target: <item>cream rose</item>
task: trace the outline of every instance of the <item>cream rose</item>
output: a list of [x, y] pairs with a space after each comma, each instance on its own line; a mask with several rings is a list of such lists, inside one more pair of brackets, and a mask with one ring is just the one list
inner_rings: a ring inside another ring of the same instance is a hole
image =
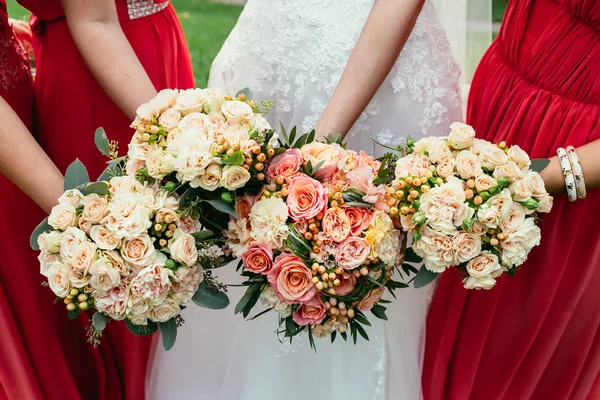
[[472, 225], [470, 234], [471, 233], [478, 236], [482, 236], [486, 234], [487, 234], [487, 229], [485, 225], [479, 221], [474, 219], [473, 223], [473, 227]]
[[103, 252], [104, 256], [108, 258], [112, 264], [113, 267], [120, 273], [122, 277], [128, 277], [132, 272], [136, 274], [141, 268], [137, 266], [133, 266], [125, 261], [119, 254], [116, 250], [111, 250]]
[[74, 207], [77, 208], [80, 204], [81, 200], [84, 196], [83, 195], [79, 190], [75, 189], [65, 191], [58, 200], [59, 205], [60, 204], [69, 204]]
[[38, 256], [38, 260], [40, 264], [40, 274], [46, 277], [48, 277], [48, 273], [49, 267], [52, 263], [61, 261], [60, 255], [56, 254], [48, 253], [44, 251], [42, 251]]
[[120, 243], [120, 241], [114, 237], [111, 231], [102, 225], [96, 225], [91, 228], [90, 232], [90, 236], [94, 242], [95, 242], [99, 249], [106, 250], [112, 250], [118, 247]]
[[189, 183], [191, 187], [199, 187], [205, 190], [212, 191], [216, 190], [219, 187], [222, 176], [222, 170], [220, 165], [216, 164], [210, 164], [206, 169], [203, 175], [197, 177]]
[[178, 97], [174, 108], [181, 112], [181, 114], [185, 115], [194, 112], [202, 112], [204, 107], [204, 103], [206, 96], [206, 92], [201, 89], [189, 89], [185, 90], [181, 90]]
[[120, 284], [121, 278], [119, 271], [114, 266], [108, 257], [102, 257], [93, 263], [89, 271], [91, 275], [90, 284], [94, 290], [108, 291]]
[[137, 108], [136, 113], [137, 117], [144, 121], [149, 122], [153, 119], [158, 117], [160, 112], [159, 111], [153, 104], [149, 103], [144, 103]]
[[121, 193], [125, 193], [138, 194], [143, 193], [144, 187], [135, 177], [129, 176], [122, 176], [118, 177], [115, 177], [110, 180], [110, 192], [113, 194]]
[[439, 176], [444, 179], [454, 175], [455, 163], [455, 159], [454, 159], [450, 157], [446, 157], [448, 158], [441, 159], [437, 165], [436, 166], [436, 171]]
[[159, 304], [154, 306], [149, 313], [149, 319], [155, 322], [162, 323], [166, 322], [171, 319], [179, 315], [180, 311], [179, 303], [175, 299], [171, 297], [167, 297], [163, 302]]
[[84, 275], [88, 273], [89, 269], [96, 258], [96, 254], [97, 246], [91, 242], [85, 241], [77, 246], [73, 255], [71, 263], [73, 269], [78, 272], [82, 273]]
[[335, 259], [338, 266], [347, 270], [351, 270], [360, 266], [365, 262], [371, 252], [371, 248], [368, 241], [366, 239], [352, 236], [349, 236], [345, 241], [339, 244]]
[[467, 179], [474, 178], [483, 174], [482, 165], [477, 155], [470, 151], [465, 150], [460, 152], [459, 152], [456, 158], [456, 170], [462, 179]]
[[49, 225], [56, 229], [63, 231], [70, 227], [76, 226], [78, 217], [75, 207], [67, 203], [59, 204], [53, 207], [50, 215], [48, 219]]
[[512, 161], [510, 161], [505, 164], [499, 166], [494, 170], [493, 175], [495, 179], [506, 178], [510, 182], [514, 182], [522, 177], [522, 172], [517, 165], [517, 164]]
[[153, 262], [156, 252], [153, 243], [153, 239], [147, 234], [143, 234], [132, 239], [124, 239], [121, 249], [121, 255], [125, 260], [131, 264], [142, 267], [147, 266]]
[[498, 211], [501, 217], [505, 217], [508, 213], [513, 202], [509, 189], [504, 189], [498, 194], [488, 199], [487, 204], [496, 208]]
[[452, 151], [444, 139], [434, 138], [431, 142], [429, 146], [428, 155], [429, 158], [432, 163], [437, 163], [452, 156]]
[[518, 180], [512, 183], [509, 188], [511, 194], [514, 201], [521, 202], [525, 202], [531, 198], [533, 194], [532, 188], [528, 179], [524, 178], [525, 179]]
[[252, 109], [247, 103], [237, 100], [231, 100], [223, 103], [221, 107], [221, 111], [227, 120], [227, 121], [237, 123], [249, 123], [253, 120], [254, 114]]
[[173, 236], [168, 245], [170, 251], [171, 257], [177, 261], [189, 267], [191, 267], [195, 265], [198, 259], [198, 251], [196, 247], [195, 238], [191, 235], [186, 233], [180, 229], [176, 229]]
[[499, 263], [498, 257], [495, 255], [487, 252], [483, 252], [482, 254], [468, 262], [466, 266], [466, 269], [470, 276], [478, 278], [482, 278], [488, 276], [492, 276], [502, 270], [502, 268]]
[[131, 239], [145, 233], [152, 225], [150, 218], [151, 211], [141, 203], [141, 197], [133, 193], [117, 193], [112, 199], [108, 207], [109, 213], [106, 219], [105, 225], [113, 234], [116, 239]]
[[170, 108], [165, 111], [161, 115], [158, 120], [161, 125], [167, 130], [171, 130], [178, 127], [179, 122], [181, 119], [181, 113], [177, 110], [173, 108]]
[[451, 132], [449, 133], [448, 140], [449, 144], [455, 149], [459, 150], [468, 148], [473, 145], [475, 136], [475, 132], [473, 128], [465, 123], [455, 122], [450, 125]]
[[513, 145], [508, 149], [507, 153], [509, 160], [515, 162], [520, 169], [524, 169], [529, 167], [531, 165], [531, 161], [529, 155], [517, 145]]
[[140, 296], [130, 296], [127, 305], [126, 309], [127, 317], [136, 325], [146, 325], [149, 311], [152, 307], [152, 302], [148, 299], [146, 299]]
[[488, 204], [483, 204], [477, 212], [477, 217], [480, 222], [490, 229], [497, 229], [500, 223], [501, 217], [500, 213], [497, 208]]
[[454, 238], [455, 248], [456, 246], [456, 258], [459, 263], [467, 262], [475, 257], [481, 253], [482, 246], [482, 242], [480, 237], [470, 233], [462, 231], [457, 234]]
[[84, 206], [82, 216], [94, 224], [98, 224], [101, 223], [108, 213], [107, 201], [105, 197], [102, 197], [95, 193], [87, 195], [81, 201]]
[[228, 165], [223, 168], [220, 184], [226, 189], [229, 190], [234, 190], [238, 189], [242, 187], [248, 182], [250, 178], [250, 174], [247, 170], [242, 167], [238, 165]]
[[492, 177], [486, 174], [482, 174], [478, 176], [477, 176], [475, 180], [475, 187], [477, 191], [477, 192], [481, 192], [488, 191], [492, 188], [498, 185], [497, 180]]
[[163, 89], [149, 102], [161, 113], [163, 113], [171, 107], [172, 107], [176, 104], [179, 92], [178, 90], [174, 89]]
[[37, 241], [39, 249], [43, 252], [53, 254], [59, 252], [62, 238], [62, 234], [57, 231], [51, 231], [46, 233], [43, 233], [39, 236]]
[[468, 277], [463, 280], [463, 285], [465, 289], [486, 290], [492, 289], [496, 285], [496, 280], [491, 276], [488, 275], [483, 277], [471, 277], [473, 276]]
[[87, 238], [86, 233], [77, 228], [71, 227], [65, 231], [62, 235], [59, 252], [62, 259], [70, 262], [78, 246], [82, 243], [87, 242]]
[[206, 137], [208, 129], [211, 123], [209, 116], [205, 114], [197, 112], [195, 112], [185, 116], [179, 123], [178, 126], [179, 130], [184, 133], [199, 133], [203, 138]]
[[270, 245], [272, 249], [277, 249], [281, 247], [283, 241], [288, 237], [289, 229], [286, 223], [288, 216], [288, 208], [285, 202], [281, 198], [271, 197], [272, 198], [262, 199], [255, 203], [249, 216], [251, 230], [250, 234], [254, 240], [265, 242]]
[[78, 225], [80, 229], [84, 232], [89, 235], [91, 230], [92, 224], [89, 219], [85, 218], [80, 218], [78, 222]]
[[528, 186], [531, 190], [533, 198], [534, 197], [537, 199], [547, 196], [547, 193], [544, 182], [540, 175], [537, 172], [531, 171], [522, 179], [528, 182]]
[[539, 199], [539, 206], [537, 210], [539, 212], [544, 213], [548, 213], [551, 211], [553, 204], [553, 197], [549, 195], [546, 195]]
[[507, 155], [504, 150], [501, 149], [494, 145], [490, 144], [482, 148], [479, 155], [482, 165], [482, 167], [491, 170], [505, 164], [509, 161]]
[[527, 215], [527, 211], [524, 207], [517, 203], [513, 203], [510, 208], [508, 213], [502, 220], [500, 225], [503, 233], [507, 233], [514, 232], [519, 228], [524, 221]]
[[68, 295], [70, 288], [69, 275], [68, 268], [62, 263], [57, 261], [52, 263], [48, 266], [47, 273], [48, 283], [50, 288], [56, 296], [61, 297], [65, 297]]

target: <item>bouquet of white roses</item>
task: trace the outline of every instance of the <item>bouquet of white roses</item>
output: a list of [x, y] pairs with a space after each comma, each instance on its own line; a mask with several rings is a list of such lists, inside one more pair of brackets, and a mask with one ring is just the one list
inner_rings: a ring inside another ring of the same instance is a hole
[[537, 214], [550, 212], [553, 198], [546, 192], [543, 180], [535, 170], [542, 170], [548, 160], [530, 160], [528, 154], [517, 146], [508, 146], [503, 142], [497, 145], [475, 138], [473, 127], [455, 122], [448, 137], [425, 138], [415, 143], [411, 141], [402, 150], [405, 156], [397, 160], [391, 190], [397, 201], [390, 209], [390, 217], [399, 219], [404, 229], [412, 234], [414, 255], [410, 252], [414, 262], [423, 259], [425, 268], [416, 279], [427, 282], [450, 267], [457, 267], [462, 273], [466, 289], [491, 289], [499, 276], [506, 272], [513, 274], [524, 263], [531, 249], [539, 244], [541, 237]]

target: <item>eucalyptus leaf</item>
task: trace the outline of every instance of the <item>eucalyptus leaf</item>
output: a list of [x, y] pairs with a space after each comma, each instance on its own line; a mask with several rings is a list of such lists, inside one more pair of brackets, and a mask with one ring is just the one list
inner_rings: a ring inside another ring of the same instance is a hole
[[236, 212], [234, 206], [230, 203], [218, 199], [216, 200], [203, 200], [206, 202], [210, 204], [216, 209], [220, 211], [228, 214], [234, 217], [234, 218], [239, 219], [239, 217]]
[[210, 287], [206, 280], [205, 280], [200, 284], [198, 289], [192, 298], [193, 301], [198, 305], [205, 308], [211, 309], [218, 310], [226, 308], [229, 304], [229, 299], [227, 295], [223, 292], [214, 289]]
[[238, 92], [235, 97], [237, 98], [241, 94], [242, 94], [247, 98], [245, 99], [249, 99], [253, 96], [250, 95], [252, 94], [250, 89], [247, 87]]
[[97, 148], [103, 155], [108, 156], [109, 156], [110, 152], [110, 148], [108, 139], [104, 129], [100, 127], [96, 129], [94, 138], [95, 144]]
[[414, 288], [421, 288], [426, 286], [435, 280], [438, 275], [438, 273], [433, 272], [428, 269], [423, 264], [414, 279]]
[[549, 165], [550, 161], [549, 159], [535, 159], [531, 161], [530, 169], [533, 171], [540, 173], [541, 172]]
[[192, 233], [191, 236], [194, 237], [195, 241], [197, 242], [201, 242], [213, 236], [214, 234], [212, 231], [208, 230], [203, 230], [203, 231]]
[[76, 308], [78, 309], [72, 311], [68, 311], [68, 313], [67, 314], [69, 319], [74, 319], [78, 317], [81, 314], [83, 310], [79, 308]]
[[136, 325], [132, 323], [128, 318], [125, 321], [127, 327], [130, 332], [137, 336], [145, 336], [153, 334], [158, 330], [158, 323], [148, 320], [146, 325]]
[[104, 196], [108, 194], [109, 188], [107, 183], [105, 182], [93, 182], [95, 183], [91, 183], [86, 186], [86, 193], [89, 194], [95, 193], [101, 196]]
[[171, 318], [171, 319], [163, 323], [159, 323], [162, 339], [163, 346], [166, 351], [170, 350], [173, 346], [176, 340], [177, 334], [177, 324], [175, 318]]
[[104, 330], [108, 322], [108, 317], [100, 312], [96, 312], [92, 317], [92, 321], [94, 328], [96, 331], [100, 331]]
[[73, 189], [80, 185], [90, 182], [88, 173], [85, 167], [78, 158], [72, 163], [70, 164], [66, 171], [64, 181], [64, 189], [65, 191]]
[[54, 229], [48, 224], [48, 217], [46, 217], [35, 229], [32, 233], [30, 237], [30, 247], [34, 250], [39, 251], [40, 249], [38, 243], [38, 239], [41, 234], [50, 231]]

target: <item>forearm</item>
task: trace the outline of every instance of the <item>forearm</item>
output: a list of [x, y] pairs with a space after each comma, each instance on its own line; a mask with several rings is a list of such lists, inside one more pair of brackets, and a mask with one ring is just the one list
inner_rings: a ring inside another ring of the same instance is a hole
[[342, 133], [344, 137], [371, 100], [393, 67], [412, 30], [425, 0], [376, 0], [361, 34], [347, 64], [339, 83], [316, 127], [317, 137], [321, 139], [331, 133]]
[[[600, 157], [597, 156], [600, 154], [600, 140], [596, 140], [576, 149], [583, 171], [584, 176], [587, 189], [593, 189], [600, 188]], [[555, 156], [551, 158], [551, 162], [547, 168], [541, 172], [541, 176], [544, 180], [548, 189], [551, 194], [560, 194], [566, 192], [564, 179], [558, 158]]]
[[63, 177], [58, 169], [43, 151], [19, 118], [4, 100], [0, 97], [0, 113], [3, 117], [3, 122], [0, 126], [0, 172], [13, 182], [42, 208], [49, 213], [63, 192]]
[[139, 105], [148, 101], [156, 95], [156, 90], [122, 30], [118, 20], [114, 3], [104, 1], [98, 2], [91, 0], [62, 0], [71, 34], [76, 45], [82, 57], [93, 75], [108, 95], [130, 119], [134, 119], [136, 110]]

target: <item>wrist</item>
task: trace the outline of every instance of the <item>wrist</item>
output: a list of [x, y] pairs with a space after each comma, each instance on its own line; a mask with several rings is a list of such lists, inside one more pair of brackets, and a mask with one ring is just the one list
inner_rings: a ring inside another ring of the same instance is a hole
[[565, 185], [564, 176], [559, 162], [558, 157], [555, 156], [550, 159], [550, 164], [542, 171], [540, 173], [541, 178], [543, 179], [547, 190], [551, 195], [561, 194], [565, 192]]

